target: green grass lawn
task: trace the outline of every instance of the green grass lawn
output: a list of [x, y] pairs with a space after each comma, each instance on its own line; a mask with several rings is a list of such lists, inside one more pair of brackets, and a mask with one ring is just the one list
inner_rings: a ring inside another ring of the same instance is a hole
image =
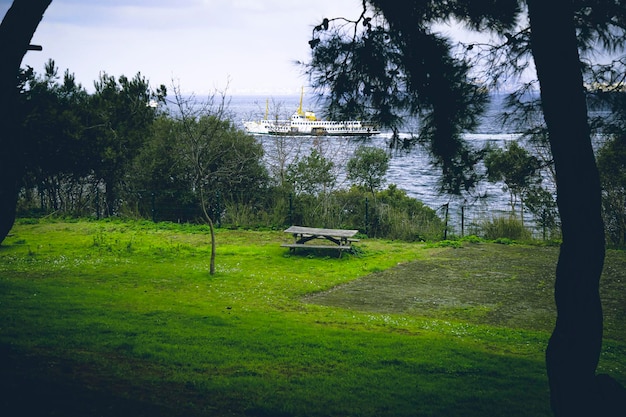
[[[209, 275], [209, 236], [205, 227], [135, 222], [21, 222], [17, 224], [0, 250], [0, 408], [20, 410], [20, 415], [62, 416], [394, 416], [549, 416], [550, 412], [543, 356], [554, 318], [552, 289], [557, 247], [468, 243], [458, 248], [365, 239], [358, 242], [359, 253], [337, 257], [334, 251], [291, 254], [279, 245], [290, 238], [281, 232], [218, 230], [217, 274]], [[609, 250], [602, 291], [606, 318], [605, 345], [599, 368], [626, 384], [626, 254]]]

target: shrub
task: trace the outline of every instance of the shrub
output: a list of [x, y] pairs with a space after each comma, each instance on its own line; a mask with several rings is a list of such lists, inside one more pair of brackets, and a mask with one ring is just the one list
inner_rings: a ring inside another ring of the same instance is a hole
[[348, 190], [339, 190], [325, 194], [315, 195], [303, 194], [293, 198], [293, 223], [316, 227], [356, 229], [372, 237], [412, 241], [438, 240], [442, 238], [444, 227], [443, 221], [437, 216], [436, 212], [416, 199], [407, 196], [405, 192], [392, 185], [387, 189], [373, 195], [363, 187], [353, 187]]
[[440, 240], [443, 236], [444, 224], [435, 211], [418, 200], [410, 197], [403, 191], [399, 189], [394, 185], [390, 185], [386, 190], [377, 193], [372, 229], [383, 237], [408, 241]]
[[482, 226], [484, 237], [489, 240], [506, 239], [521, 241], [527, 240], [531, 240], [532, 236], [530, 231], [524, 227], [521, 221], [512, 217], [495, 217], [490, 221], [486, 221]]

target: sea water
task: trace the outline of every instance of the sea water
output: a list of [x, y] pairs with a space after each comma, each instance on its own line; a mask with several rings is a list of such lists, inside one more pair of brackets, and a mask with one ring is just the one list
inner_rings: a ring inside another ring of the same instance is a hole
[[[431, 156], [419, 144], [408, 151], [390, 149], [393, 133], [383, 131], [381, 134], [367, 138], [345, 137], [309, 137], [305, 136], [279, 137], [262, 135], [256, 136], [265, 149], [266, 163], [271, 166], [274, 162], [271, 157], [277, 154], [279, 149], [292, 159], [298, 156], [305, 156], [314, 146], [326, 157], [333, 161], [337, 170], [337, 187], [349, 187], [345, 174], [345, 166], [357, 147], [364, 145], [377, 147], [387, 150], [390, 156], [390, 165], [385, 179], [386, 185], [394, 184], [409, 196], [419, 200], [436, 211], [443, 218], [447, 215], [451, 230], [456, 233], [467, 233], [471, 225], [498, 216], [506, 215], [511, 212], [511, 196], [502, 183], [495, 184], [483, 181], [472, 192], [459, 196], [454, 196], [440, 192], [440, 170], [432, 164]], [[287, 119], [294, 113], [300, 104], [300, 96], [233, 96], [228, 99], [228, 108], [231, 116], [237, 125], [243, 129], [243, 120], [259, 120], [266, 116], [271, 119]], [[493, 96], [491, 102], [477, 130], [464, 135], [464, 139], [473, 147], [479, 149], [488, 144], [495, 147], [505, 147], [507, 142], [520, 139], [520, 134], [509, 128], [503, 127], [499, 119], [502, 108], [502, 96]], [[320, 114], [322, 109], [314, 108], [315, 100], [305, 96], [303, 106], [305, 110], [313, 110]], [[410, 137], [413, 133], [410, 127], [399, 131], [400, 138]], [[530, 214], [525, 213], [525, 222], [529, 226], [533, 224]], [[547, 177], [545, 186], [549, 189], [554, 188]], [[478, 165], [477, 169], [484, 171], [484, 167]], [[460, 230], [462, 222], [465, 230]], [[519, 214], [519, 203], [516, 208]]]

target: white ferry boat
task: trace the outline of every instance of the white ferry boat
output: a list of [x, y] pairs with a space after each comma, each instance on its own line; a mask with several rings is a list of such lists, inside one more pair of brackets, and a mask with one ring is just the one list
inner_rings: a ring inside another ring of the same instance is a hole
[[267, 116], [267, 108], [264, 120], [254, 121], [243, 121], [244, 129], [251, 134], [278, 135], [298, 135], [321, 136], [368, 136], [380, 134], [380, 130], [372, 124], [363, 122], [357, 120], [351, 121], [331, 121], [319, 120], [312, 111], [303, 111], [302, 106], [302, 95], [299, 107], [293, 115], [288, 120], [269, 120]]

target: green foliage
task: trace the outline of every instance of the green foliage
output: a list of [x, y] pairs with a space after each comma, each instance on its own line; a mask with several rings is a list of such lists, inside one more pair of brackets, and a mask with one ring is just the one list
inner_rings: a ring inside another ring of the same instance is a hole
[[286, 180], [293, 188], [296, 195], [305, 194], [316, 196], [326, 193], [332, 190], [336, 182], [336, 177], [333, 172], [334, 163], [322, 155], [319, 150], [313, 149], [310, 154], [304, 157], [298, 157], [287, 167]]
[[481, 238], [475, 235], [469, 235], [464, 237], [460, 239], [464, 242], [473, 243], [479, 243], [483, 240]]
[[370, 1], [371, 11], [365, 2], [364, 11], [351, 32], [345, 29], [344, 19], [333, 19], [315, 28], [311, 42], [312, 56], [308, 69], [312, 85], [323, 92], [329, 114], [334, 117], [368, 119], [390, 128], [395, 132], [405, 122], [407, 114], [421, 117], [417, 136], [433, 155], [435, 164], [441, 169], [443, 190], [459, 193], [473, 187], [479, 179], [474, 168], [480, 157], [479, 153], [462, 140], [461, 133], [476, 127], [487, 99], [486, 91], [471, 78], [468, 64], [453, 54], [450, 42], [437, 31], [423, 30], [434, 22], [448, 18], [446, 8], [429, 7], [422, 11], [416, 2], [397, 4]]
[[347, 168], [347, 178], [355, 184], [363, 187], [373, 194], [382, 186], [387, 172], [389, 168], [389, 163], [390, 157], [382, 148], [360, 146], [355, 152], [353, 157], [348, 161]]
[[605, 224], [607, 239], [612, 245], [621, 246], [625, 245], [626, 231], [626, 137], [622, 135], [616, 135], [609, 140], [598, 150], [597, 157], [597, 161], [602, 187], [602, 196], [603, 216]]
[[359, 230], [371, 237], [381, 237], [409, 241], [438, 240], [443, 236], [443, 222], [434, 211], [419, 201], [407, 196], [405, 192], [392, 185], [387, 189], [379, 192], [372, 198], [371, 194], [358, 187], [354, 187], [349, 190], [338, 190], [326, 196], [317, 197], [310, 195], [301, 195], [294, 200], [295, 212], [294, 223], [322, 227], [329, 227], [355, 229]]
[[31, 209], [38, 206], [43, 211], [56, 211], [78, 215], [86, 215], [101, 211], [110, 214], [117, 213], [123, 200], [128, 201], [126, 185], [132, 177], [131, 170], [134, 158], [150, 135], [152, 124], [157, 114], [157, 109], [148, 105], [152, 100], [163, 100], [166, 92], [163, 86], [153, 93], [147, 82], [139, 73], [132, 79], [120, 75], [119, 79], [103, 73], [95, 84], [96, 89], [93, 94], [88, 94], [81, 85], [76, 83], [74, 75], [66, 71], [61, 81], [55, 62], [51, 60], [46, 64], [44, 75], [39, 76], [31, 70], [22, 73], [22, 93], [20, 97], [20, 111], [23, 115], [23, 134], [27, 161], [27, 170], [23, 180], [23, 209]]
[[[263, 159], [263, 148], [255, 138], [245, 134], [229, 120], [224, 97], [216, 105], [213, 97], [206, 103], [191, 102], [175, 89], [175, 110], [164, 112], [151, 104], [164, 98], [165, 88], [152, 92], [141, 74], [132, 79], [102, 74], [96, 85], [96, 92], [89, 96], [67, 73], [63, 86], [57, 83], [56, 69], [52, 61], [46, 68], [46, 76], [38, 78], [34, 73], [25, 74], [33, 107], [28, 109], [31, 119], [32, 138], [45, 138], [49, 142], [31, 148], [52, 150], [57, 142], [64, 150], [64, 139], [73, 138], [64, 159], [44, 158], [43, 154], [33, 155], [31, 176], [25, 185], [20, 205], [24, 213], [36, 213], [45, 183], [50, 185], [46, 194], [52, 208], [61, 216], [71, 213], [86, 215], [116, 214], [126, 218], [148, 218], [154, 221], [195, 222], [208, 218], [220, 225], [236, 228], [280, 228], [293, 223], [324, 227], [355, 228], [372, 235], [412, 241], [440, 239], [442, 226], [435, 213], [393, 186], [378, 193], [389, 165], [389, 156], [380, 148], [360, 147], [348, 164], [348, 176], [360, 186], [350, 190], [336, 190], [337, 170], [334, 161], [324, 156], [321, 144], [306, 155], [300, 155], [282, 141], [278, 142], [277, 170], [272, 188]], [[60, 126], [48, 130], [60, 136], [40, 136], [37, 131], [45, 131], [44, 120], [52, 127], [52, 116]], [[65, 119], [53, 112], [61, 107], [67, 108], [68, 120], [76, 121], [75, 125], [64, 126]], [[58, 203], [66, 199], [82, 209], [75, 212]], [[62, 138], [62, 131], [71, 134]]]
[[457, 240], [442, 240], [438, 242], [437, 242], [432, 245], [432, 247], [440, 247], [444, 248], [445, 247], [456, 248], [460, 248], [464, 245], [461, 241]]
[[40, 209], [59, 210], [79, 215], [84, 214], [83, 209], [89, 199], [81, 192], [90, 186], [88, 177], [97, 158], [92, 146], [83, 133], [90, 120], [87, 104], [89, 97], [83, 87], [75, 82], [74, 75], [66, 71], [62, 78], [58, 74], [58, 69], [51, 59], [45, 66], [45, 73], [40, 76], [31, 71], [24, 73], [20, 110], [24, 113], [22, 131], [23, 147], [26, 164], [26, 174], [23, 179], [25, 189], [37, 188], [38, 194], [24, 195], [31, 198]]
[[560, 227], [557, 205], [555, 200], [553, 194], [540, 186], [531, 186], [525, 193], [524, 205], [534, 217], [537, 224], [542, 230], [543, 240], [560, 235]]
[[163, 101], [167, 91], [163, 85], [155, 93], [151, 90], [148, 80], [139, 73], [132, 78], [121, 75], [118, 79], [103, 72], [95, 83], [95, 93], [90, 96], [89, 109], [92, 115], [91, 126], [83, 132], [97, 152], [98, 161], [94, 161], [92, 168], [105, 187], [106, 213], [110, 215], [117, 213], [120, 207], [126, 181], [131, 175], [129, 171], [134, 158], [143, 146], [157, 115], [157, 109], [149, 104], [153, 100]]
[[197, 175], [186, 185], [192, 189], [204, 188], [205, 193], [218, 193], [226, 199], [236, 202], [242, 202], [246, 203], [258, 197], [267, 180], [267, 172], [262, 162], [263, 152], [261, 144], [257, 142], [253, 136], [246, 134], [227, 119], [220, 119], [219, 115], [207, 114], [202, 116], [197, 120], [189, 120], [179, 121], [179, 129], [171, 140], [179, 142], [180, 146], [177, 150], [177, 161], [182, 165], [182, 169]]
[[265, 226], [271, 226], [276, 224], [281, 225], [285, 223], [282, 221], [272, 222], [266, 223], [258, 207], [254, 205], [238, 202], [231, 200], [226, 200], [223, 209], [223, 215], [219, 218], [220, 224], [235, 228], [245, 227], [246, 228], [257, 228]]
[[177, 162], [177, 156], [179, 152], [176, 139], [177, 123], [174, 119], [161, 115], [154, 121], [152, 135], [148, 136], [139, 153], [133, 161], [132, 171], [134, 175], [128, 179], [129, 186], [133, 191], [129, 197], [128, 206], [134, 207], [138, 216], [156, 221], [192, 221], [202, 217], [198, 199], [190, 185], [191, 177], [190, 171], [182, 164]]
[[440, 240], [443, 236], [444, 225], [442, 220], [437, 216], [436, 212], [418, 200], [410, 197], [404, 191], [399, 189], [394, 185], [390, 185], [387, 189], [377, 193], [370, 223], [370, 235], [410, 241]]
[[539, 174], [540, 163], [538, 159], [523, 148], [516, 142], [509, 142], [505, 149], [496, 148], [488, 150], [484, 161], [487, 169], [487, 174], [489, 181], [494, 182], [502, 181], [505, 185], [505, 190], [509, 190], [511, 197], [511, 210], [514, 214], [517, 198], [523, 200], [525, 194], [531, 187], [539, 182], [541, 178]]
[[494, 217], [492, 220], [483, 222], [482, 229], [484, 236], [484, 238], [489, 240], [506, 239], [517, 241], [531, 241], [532, 236], [529, 230], [525, 228], [521, 221], [512, 217]]

